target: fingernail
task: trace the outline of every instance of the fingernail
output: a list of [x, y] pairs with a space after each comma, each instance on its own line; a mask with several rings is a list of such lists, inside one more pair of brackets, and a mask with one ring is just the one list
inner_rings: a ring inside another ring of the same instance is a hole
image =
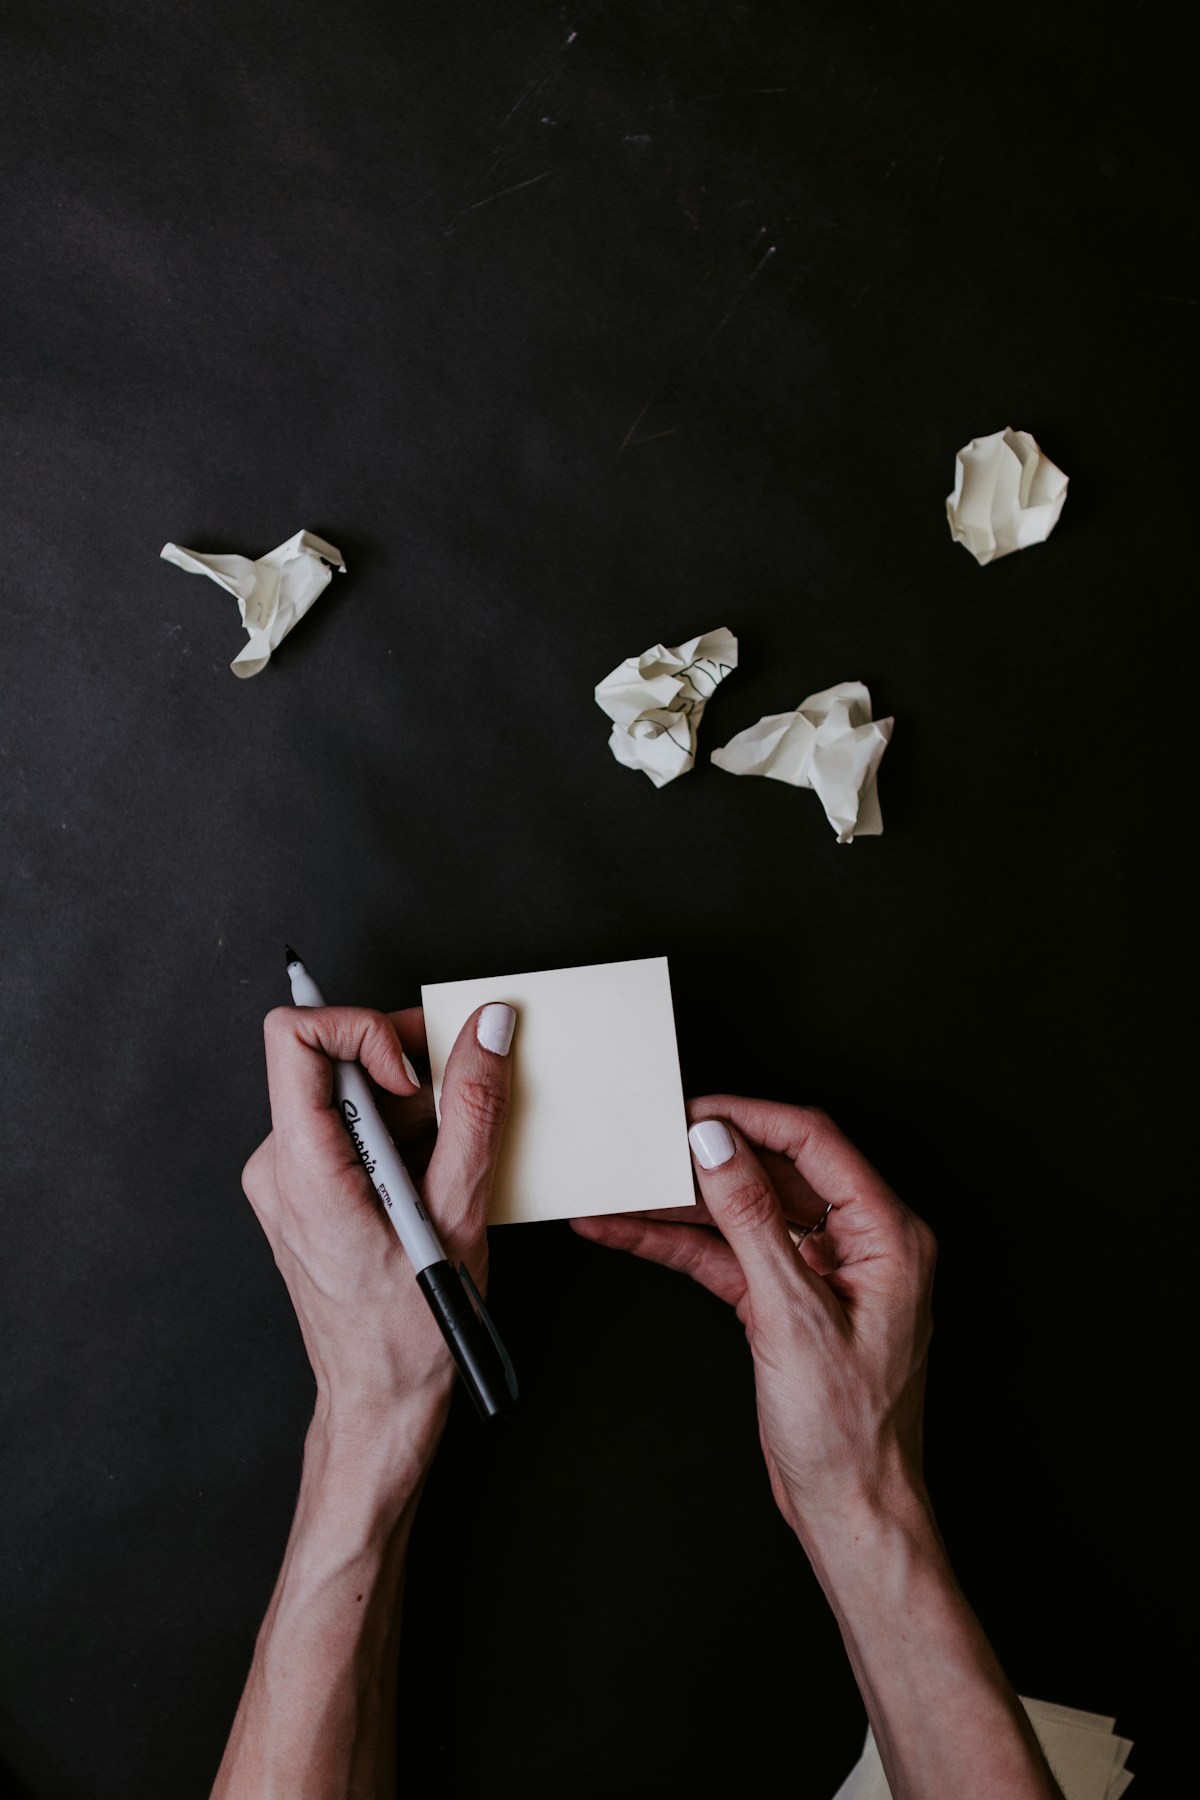
[[508, 1055], [515, 1028], [517, 1014], [511, 1006], [501, 1003], [493, 1003], [484, 1007], [480, 1015], [477, 1026], [477, 1040], [484, 1049], [502, 1056]]
[[402, 1051], [401, 1055], [402, 1065], [406, 1074], [415, 1087], [421, 1087], [420, 1079], [412, 1063], [407, 1054]]
[[736, 1146], [729, 1131], [723, 1123], [717, 1120], [707, 1120], [693, 1125], [688, 1134], [690, 1144], [697, 1161], [704, 1170], [711, 1171], [728, 1162], [735, 1154]]

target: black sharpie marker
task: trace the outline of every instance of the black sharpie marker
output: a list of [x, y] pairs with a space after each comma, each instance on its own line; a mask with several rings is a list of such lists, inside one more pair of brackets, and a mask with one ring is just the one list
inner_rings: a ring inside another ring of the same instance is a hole
[[[335, 1102], [413, 1268], [419, 1286], [481, 1416], [490, 1418], [508, 1410], [516, 1399], [517, 1385], [512, 1365], [465, 1264], [457, 1272], [445, 1254], [415, 1186], [379, 1114], [367, 1076], [356, 1062], [333, 1062]], [[324, 996], [295, 953], [287, 947], [287, 969], [294, 1004], [305, 1007], [324, 1007]]]

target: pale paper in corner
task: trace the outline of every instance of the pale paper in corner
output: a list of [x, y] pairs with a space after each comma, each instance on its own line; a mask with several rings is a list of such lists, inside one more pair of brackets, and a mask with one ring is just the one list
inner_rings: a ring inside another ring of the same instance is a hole
[[861, 682], [844, 682], [805, 699], [793, 712], [766, 716], [711, 754], [713, 763], [733, 774], [762, 776], [815, 790], [840, 843], [851, 842], [855, 836], [881, 834], [883, 828], [876, 783], [878, 768], [892, 733], [894, 719], [873, 720], [869, 690]]
[[[1066, 1800], [1119, 1800], [1134, 1777], [1123, 1765], [1132, 1747], [1131, 1741], [1113, 1735], [1109, 1718], [1021, 1697], [1022, 1702]], [[862, 1754], [832, 1800], [890, 1800], [891, 1793], [872, 1732], [868, 1730]]]
[[945, 502], [952, 538], [964, 545], [981, 565], [1046, 539], [1057, 523], [1066, 497], [1068, 477], [1042, 453], [1035, 439], [1028, 432], [1006, 430], [972, 440], [956, 454], [955, 488]]
[[259, 673], [277, 647], [328, 585], [333, 569], [346, 572], [341, 552], [315, 535], [303, 531], [254, 562], [239, 555], [202, 555], [169, 543], [163, 547], [160, 557], [187, 571], [204, 574], [236, 597], [248, 641], [230, 666], [235, 675], [246, 679]]
[[595, 687], [595, 701], [614, 722], [608, 745], [621, 765], [646, 773], [658, 788], [690, 770], [694, 764], [698, 728], [706, 703], [724, 677], [737, 666], [737, 638], [726, 628], [719, 628], [670, 649], [657, 643], [639, 656], [628, 658]]

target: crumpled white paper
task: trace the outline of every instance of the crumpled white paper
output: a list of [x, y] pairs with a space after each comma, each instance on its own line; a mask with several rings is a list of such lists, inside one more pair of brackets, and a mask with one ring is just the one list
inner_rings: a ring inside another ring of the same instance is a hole
[[1044, 541], [1056, 525], [1066, 497], [1068, 477], [1042, 453], [1035, 439], [1028, 432], [1009, 429], [976, 439], [957, 453], [954, 489], [945, 502], [953, 540], [963, 543], [981, 565], [1025, 547]]
[[658, 644], [618, 665], [595, 689], [595, 701], [614, 722], [608, 745], [616, 759], [624, 766], [644, 772], [658, 788], [693, 768], [698, 728], [706, 703], [721, 681], [737, 666], [737, 638], [726, 628], [718, 628], [671, 649]]
[[873, 720], [869, 690], [861, 682], [845, 682], [806, 698], [795, 711], [766, 716], [712, 753], [713, 764], [737, 775], [759, 775], [815, 790], [840, 843], [851, 842], [856, 835], [880, 835], [883, 829], [876, 784], [877, 771], [893, 730], [894, 719]]
[[255, 562], [236, 554], [212, 556], [200, 555], [167, 542], [161, 552], [162, 558], [190, 572], [205, 574], [236, 597], [248, 641], [230, 666], [235, 675], [248, 679], [262, 670], [275, 649], [329, 584], [333, 569], [347, 572], [342, 556], [336, 548], [312, 534], [302, 531]]

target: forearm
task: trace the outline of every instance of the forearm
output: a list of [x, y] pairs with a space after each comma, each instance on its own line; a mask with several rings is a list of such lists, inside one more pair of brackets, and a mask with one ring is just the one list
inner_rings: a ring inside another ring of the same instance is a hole
[[912, 1488], [887, 1512], [874, 1508], [853, 1509], [801, 1537], [839, 1623], [895, 1800], [942, 1800], [966, 1794], [1003, 1794], [1007, 1800], [1063, 1800], [1024, 1711], [951, 1570], [924, 1493]]
[[395, 1674], [399, 1637], [399, 1603], [407, 1545], [420, 1491], [444, 1421], [445, 1397], [409, 1401], [379, 1426], [333, 1419], [320, 1407], [307, 1436], [299, 1500], [280, 1575], [258, 1638], [254, 1659], [213, 1792], [213, 1800], [336, 1800], [394, 1795]]

